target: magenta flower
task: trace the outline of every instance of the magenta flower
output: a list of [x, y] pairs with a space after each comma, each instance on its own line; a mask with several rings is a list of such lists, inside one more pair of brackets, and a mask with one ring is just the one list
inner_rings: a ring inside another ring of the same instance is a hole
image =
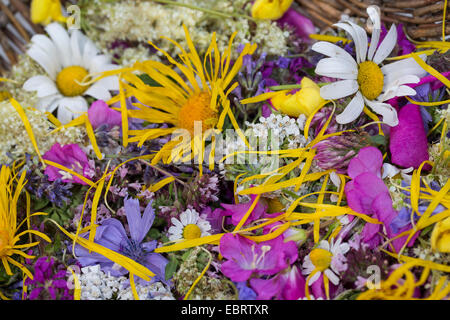
[[[57, 143], [52, 146], [52, 148], [43, 155], [43, 159], [57, 163], [66, 167], [89, 179], [92, 171], [87, 156], [77, 144], [73, 144], [62, 146], [58, 143]], [[55, 167], [48, 165], [45, 170], [45, 174], [48, 176], [48, 180], [53, 181], [60, 179], [66, 183], [76, 183], [84, 185], [87, 184], [77, 177], [63, 171]]]
[[422, 162], [429, 159], [427, 138], [419, 106], [413, 104], [409, 104], [401, 108], [398, 116], [399, 120], [399, 124], [391, 129], [390, 148], [392, 163], [406, 168], [411, 167], [418, 168]]
[[221, 265], [221, 269], [222, 273], [233, 281], [239, 282], [248, 280], [253, 273], [260, 275], [273, 275], [285, 269], [298, 258], [298, 254], [297, 247], [293, 241], [285, 242], [279, 237], [269, 241], [262, 242], [258, 244], [240, 235], [226, 234], [221, 238], [219, 249], [222, 256], [228, 260]]
[[[247, 212], [253, 203], [257, 195], [252, 195], [250, 201], [244, 204], [238, 204], [234, 205], [228, 204], [220, 204], [225, 210], [221, 210], [221, 216], [231, 216], [231, 221], [234, 226], [238, 225], [241, 220]], [[266, 214], [267, 205], [263, 204], [262, 202], [258, 202], [258, 203], [252, 212], [244, 225], [246, 225], [256, 220], [261, 218], [262, 216]]]
[[295, 265], [271, 279], [264, 279], [258, 278], [250, 279], [251, 286], [258, 295], [257, 300], [269, 300], [274, 297], [278, 300], [297, 300], [300, 298], [305, 297], [305, 280]]
[[103, 125], [107, 126], [107, 129], [110, 129], [115, 126], [121, 126], [122, 121], [121, 117], [121, 113], [117, 111], [112, 109], [102, 100], [98, 100], [93, 103], [92, 104], [88, 111], [89, 122], [93, 125], [94, 130]]
[[292, 27], [295, 31], [296, 35], [300, 37], [304, 42], [310, 42], [311, 40], [308, 35], [315, 33], [315, 29], [314, 25], [311, 20], [302, 15], [294, 9], [290, 8], [286, 12], [277, 22], [282, 26], [286, 24]]

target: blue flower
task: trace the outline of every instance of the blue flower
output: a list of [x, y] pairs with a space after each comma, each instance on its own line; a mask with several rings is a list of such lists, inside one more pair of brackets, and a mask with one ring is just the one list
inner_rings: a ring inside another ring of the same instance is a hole
[[[151, 281], [161, 281], [167, 284], [171, 284], [165, 278], [165, 270], [168, 260], [161, 255], [153, 252], [157, 245], [157, 241], [143, 242], [154, 221], [155, 216], [151, 201], [145, 209], [142, 217], [138, 200], [125, 198], [124, 207], [130, 232], [130, 238], [127, 234], [123, 225], [119, 220], [112, 218], [106, 219], [97, 229], [94, 242], [130, 258], [146, 267], [156, 275]], [[102, 255], [87, 250], [79, 245], [75, 246], [75, 254], [82, 267], [99, 264], [104, 272], [109, 273], [114, 276], [121, 276], [127, 274], [128, 270], [116, 264]], [[81, 236], [85, 238], [89, 238], [89, 232]], [[143, 281], [141, 278], [137, 280]]]

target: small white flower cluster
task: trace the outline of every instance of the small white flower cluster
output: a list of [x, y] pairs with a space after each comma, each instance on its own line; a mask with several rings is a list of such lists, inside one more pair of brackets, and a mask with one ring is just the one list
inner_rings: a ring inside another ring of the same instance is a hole
[[[81, 269], [82, 273], [79, 278], [81, 289], [81, 300], [135, 300], [131, 288], [128, 284], [128, 279], [124, 277], [114, 277], [101, 271], [100, 265], [86, 267]], [[167, 289], [160, 281], [152, 284], [144, 286], [136, 283], [136, 289], [141, 300], [175, 300], [169, 289]]]
[[[14, 108], [7, 100], [0, 102], [0, 134], [1, 138], [0, 147], [0, 163], [9, 163], [12, 159], [6, 154], [10, 154], [15, 159], [25, 155], [25, 153], [31, 154], [35, 154], [35, 150], [33, 146], [30, 138], [20, 117]], [[86, 132], [77, 127], [66, 128], [54, 134], [49, 134], [54, 127], [47, 119], [45, 114], [35, 109], [27, 108], [23, 105], [26, 114], [29, 121], [39, 150], [42, 155], [51, 148], [56, 142], [62, 145], [74, 143], [81, 143]]]
[[258, 124], [251, 124], [247, 122], [246, 124], [253, 132], [257, 137], [268, 137], [270, 133], [274, 137], [279, 137], [281, 143], [287, 139], [288, 149], [300, 148], [305, 146], [306, 142], [303, 132], [306, 120], [306, 116], [302, 114], [296, 119], [286, 116], [272, 114], [267, 118], [261, 117]]
[[[204, 13], [200, 11], [179, 6], [168, 6], [148, 1], [138, 2], [130, 0], [115, 2], [108, 2], [95, 0], [88, 3], [83, 13], [88, 27], [85, 32], [102, 50], [111, 52], [111, 43], [117, 40], [125, 40], [133, 42], [146, 43], [151, 41], [172, 55], [180, 53], [179, 49], [167, 40], [161, 40], [161, 35], [180, 43], [182, 47], [187, 48], [184, 31], [182, 25], [186, 26], [197, 49], [201, 52], [205, 52], [210, 45], [212, 33], [216, 31], [216, 38], [220, 53], [227, 49], [230, 37], [234, 31], [238, 32], [233, 44], [258, 43], [258, 49], [269, 54], [281, 55], [287, 53], [287, 40], [290, 35], [288, 31], [281, 30], [274, 21], [262, 20], [256, 21], [256, 28], [252, 31], [250, 19], [242, 18], [225, 18]], [[225, 13], [235, 13], [236, 8], [244, 6], [245, 1], [240, 0], [236, 1], [184, 0], [185, 4], [213, 10]], [[152, 52], [139, 49], [139, 59], [158, 59]], [[134, 58], [130, 59], [130, 55], [126, 54], [122, 59], [122, 64], [127, 65], [133, 62]], [[234, 59], [237, 54], [235, 49], [232, 53]], [[156, 54], [162, 57], [162, 52]], [[129, 53], [135, 53], [134, 49]]]

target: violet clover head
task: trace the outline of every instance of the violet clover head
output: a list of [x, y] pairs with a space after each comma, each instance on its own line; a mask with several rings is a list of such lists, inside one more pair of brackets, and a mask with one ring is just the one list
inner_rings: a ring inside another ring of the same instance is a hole
[[223, 257], [227, 259], [221, 266], [222, 273], [233, 281], [239, 282], [248, 280], [253, 273], [260, 275], [273, 275], [285, 269], [298, 258], [298, 253], [296, 244], [292, 241], [284, 242], [281, 236], [269, 241], [262, 242], [258, 244], [240, 235], [226, 234], [221, 238], [219, 249]]
[[[127, 234], [124, 227], [120, 221], [114, 218], [105, 219], [97, 229], [94, 241], [100, 245], [119, 253], [130, 258], [146, 267], [156, 275], [151, 281], [160, 281], [168, 283], [165, 278], [165, 270], [168, 260], [161, 255], [153, 252], [157, 245], [157, 241], [143, 242], [154, 221], [155, 215], [151, 201], [146, 207], [142, 216], [138, 200], [126, 198], [124, 203], [124, 207], [130, 232], [130, 238]], [[121, 276], [127, 274], [128, 270], [116, 264], [104, 256], [94, 252], [90, 253], [86, 249], [78, 245], [75, 248], [75, 254], [78, 258], [79, 262], [83, 267], [93, 265], [100, 264], [102, 271], [109, 273], [114, 276]], [[88, 238], [89, 232], [81, 236]]]

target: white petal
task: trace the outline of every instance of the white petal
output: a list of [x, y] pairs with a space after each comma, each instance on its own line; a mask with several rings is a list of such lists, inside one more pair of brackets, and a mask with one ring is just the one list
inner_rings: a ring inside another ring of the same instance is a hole
[[392, 25], [388, 33], [378, 48], [373, 59], [373, 63], [379, 64], [387, 58], [390, 54], [395, 46], [397, 42], [397, 31], [394, 23]]
[[50, 23], [45, 29], [53, 41], [58, 51], [61, 62], [63, 67], [67, 67], [72, 66], [72, 56], [70, 44], [70, 39], [68, 34], [66, 30], [58, 23]]
[[368, 39], [366, 31], [363, 28], [349, 20], [348, 23], [350, 23], [354, 29], [357, 37], [357, 42], [360, 44], [357, 46], [355, 45], [357, 49], [359, 46], [359, 50], [360, 60], [361, 62], [366, 61], [367, 52], [368, 48]]
[[340, 243], [339, 249], [341, 254], [346, 254], [350, 249], [350, 248], [349, 244], [345, 243], [341, 244]]
[[70, 39], [70, 44], [72, 55], [72, 61], [73, 65], [82, 66], [83, 64], [83, 59], [82, 52], [84, 45], [84, 41], [85, 43], [84, 37], [82, 37], [80, 32], [78, 30], [74, 30], [71, 34]]
[[85, 44], [83, 50], [83, 66], [87, 66], [86, 67], [90, 66], [91, 62], [91, 59], [95, 57], [98, 53], [99, 51], [95, 45], [90, 39], [86, 38], [85, 40]]
[[364, 99], [368, 106], [376, 113], [383, 116], [383, 117], [382, 121], [388, 125], [393, 127], [398, 125], [398, 118], [397, 111], [389, 104], [375, 101], [371, 101], [367, 99]]
[[29, 91], [37, 91], [37, 95], [40, 99], [41, 98], [53, 95], [58, 93], [59, 92], [55, 84], [52, 80], [45, 76], [36, 76], [29, 79], [24, 83], [23, 88], [24, 90]]
[[330, 246], [328, 241], [324, 240], [321, 240], [319, 243], [318, 247], [325, 250], [329, 251], [330, 250]]
[[180, 220], [184, 227], [185, 226], [189, 224], [188, 219], [188, 214], [187, 216], [186, 212], [182, 212], [184, 213], [181, 213], [179, 219], [180, 217]]
[[178, 228], [174, 226], [171, 226], [168, 230], [169, 233], [174, 234], [180, 234], [182, 233], [182, 229]]
[[398, 87], [393, 87], [393, 89], [385, 93], [380, 100], [381, 101], [386, 101], [395, 97], [410, 96], [414, 96], [416, 95], [416, 91], [412, 88], [408, 86], [403, 85]]
[[338, 285], [339, 283], [339, 277], [335, 274], [329, 269], [326, 269], [324, 273], [325, 273], [325, 274], [334, 285]]
[[50, 56], [44, 51], [40, 48], [36, 46], [32, 46], [31, 48], [27, 50], [27, 55], [29, 56], [39, 64], [46, 72], [52, 79], [56, 79], [56, 75], [58, 71], [57, 68], [58, 65], [54, 63], [54, 62]]
[[384, 179], [387, 177], [392, 178], [400, 172], [400, 169], [399, 169], [393, 165], [392, 165], [388, 163], [384, 163], [383, 166], [383, 170], [382, 179]]
[[44, 112], [48, 112], [52, 113], [57, 107], [59, 103], [60, 100], [64, 98], [61, 94], [58, 93], [41, 99], [36, 103], [36, 108], [41, 111]]
[[308, 283], [308, 285], [312, 285], [315, 282], [320, 278], [321, 272], [318, 272], [314, 274], [310, 279]]
[[372, 33], [370, 46], [368, 52], [367, 60], [372, 60], [373, 56], [378, 45], [379, 40], [380, 36], [381, 30], [380, 11], [379, 13], [380, 8], [377, 6], [369, 6], [366, 10], [369, 16], [368, 24], [370, 21], [372, 25]]
[[342, 113], [337, 116], [336, 117], [336, 121], [340, 124], [345, 124], [349, 123], [353, 121], [359, 117], [364, 108], [364, 102], [362, 94], [358, 91], [355, 96], [351, 101], [346, 107]]
[[325, 86], [320, 89], [320, 94], [323, 98], [327, 100], [343, 98], [353, 94], [358, 91], [359, 87], [357, 81], [353, 80], [342, 80], [330, 84]]
[[409, 84], [413, 84], [418, 83], [420, 82], [420, 78], [414, 75], [405, 75], [395, 79], [386, 77], [385, 76], [385, 81], [383, 89], [384, 92], [388, 91], [390, 88], [395, 87], [399, 87], [400, 85]]
[[311, 49], [315, 51], [333, 58], [340, 58], [354, 65], [354, 68], [358, 68], [356, 62], [352, 56], [346, 51], [340, 47], [336, 45], [329, 42], [322, 41], [314, 44]]
[[182, 236], [178, 234], [174, 235], [170, 235], [169, 238], [170, 241], [174, 241], [182, 239]]
[[69, 98], [65, 98], [60, 100], [58, 110], [58, 118], [62, 124], [66, 124], [75, 118], [80, 116], [80, 115], [88, 110], [88, 106], [86, 101], [84, 98], [80, 97]]
[[[339, 23], [333, 24], [336, 26], [348, 32], [352, 38], [355, 44], [355, 48], [357, 59], [357, 63], [359, 63], [366, 60], [365, 59], [365, 58], [367, 50], [367, 35], [364, 30], [360, 27], [358, 26], [359, 29], [355, 29], [354, 25], [343, 22], [344, 23]], [[365, 36], [365, 41], [364, 39]]]
[[[55, 45], [52, 41], [51, 39], [44, 35], [40, 34], [37, 34], [32, 37], [31, 42], [32, 42], [32, 46], [39, 48], [47, 55], [56, 71], [61, 71], [62, 67], [59, 57], [58, 51]], [[54, 79], [54, 77], [51, 78]]]
[[354, 66], [354, 65], [346, 60], [338, 58], [325, 58], [320, 60], [315, 70], [316, 74], [324, 76], [336, 78], [353, 80], [357, 79], [358, 71]]
[[[108, 67], [111, 66], [111, 62], [108, 56], [104, 55], [98, 55], [93, 57], [92, 57], [90, 61], [89, 62], [88, 68], [91, 73], [100, 72], [111, 70], [113, 69]], [[118, 66], [114, 66], [118, 68], [120, 67]]]
[[102, 100], [107, 101], [111, 99], [111, 95], [109, 91], [99, 82], [95, 82], [84, 94], [84, 95], [88, 95], [93, 97], [97, 99], [98, 100]]

